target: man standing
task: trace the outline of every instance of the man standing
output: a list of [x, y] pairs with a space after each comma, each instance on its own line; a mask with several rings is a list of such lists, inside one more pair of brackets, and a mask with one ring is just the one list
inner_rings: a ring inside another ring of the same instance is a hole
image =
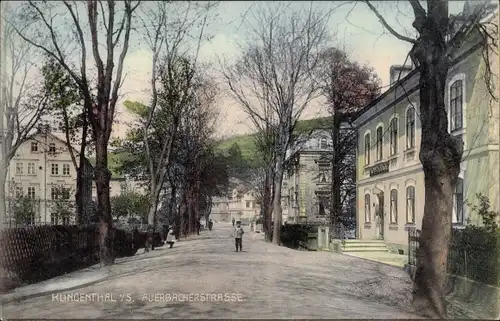
[[199, 218], [197, 222], [197, 235], [200, 235], [201, 223], [201, 218]]
[[237, 225], [235, 229], [234, 230], [235, 244], [236, 248], [236, 252], [238, 252], [238, 248], [241, 253], [242, 249], [242, 236], [244, 233], [244, 232], [241, 226], [241, 222], [237, 220], [236, 225]]
[[208, 223], [209, 232], [210, 231], [212, 231], [213, 223], [211, 218]]

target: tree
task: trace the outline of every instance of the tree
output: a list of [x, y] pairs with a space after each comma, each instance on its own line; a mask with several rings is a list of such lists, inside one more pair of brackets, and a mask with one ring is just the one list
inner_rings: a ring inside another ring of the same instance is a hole
[[[419, 73], [419, 83], [421, 134], [420, 161], [423, 167], [425, 182], [425, 203], [414, 284], [413, 303], [416, 311], [430, 318], [446, 318], [446, 308], [444, 290], [446, 280], [448, 248], [451, 236], [452, 220], [453, 193], [456, 185], [463, 153], [463, 143], [449, 133], [445, 99], [446, 78], [452, 62], [461, 46], [473, 37], [478, 37], [483, 45], [487, 64], [490, 58], [488, 50], [495, 49], [498, 34], [494, 35], [487, 27], [483, 20], [492, 9], [490, 0], [476, 2], [472, 8], [470, 2], [465, 3], [471, 10], [467, 15], [463, 13], [457, 16], [448, 16], [448, 0], [435, 0], [427, 1], [427, 11], [418, 0], [409, 0], [414, 14], [413, 26], [419, 34], [416, 40], [402, 35], [392, 28], [373, 5], [366, 0], [367, 4], [388, 31], [400, 40], [408, 42], [413, 46], [409, 54]], [[491, 88], [491, 69], [487, 65], [485, 74], [490, 93], [495, 92]]]
[[356, 191], [356, 150], [351, 147], [356, 145], [356, 129], [351, 125], [354, 115], [366, 105], [378, 96], [380, 92], [380, 80], [369, 66], [361, 66], [356, 62], [350, 60], [347, 54], [340, 49], [331, 47], [321, 53], [320, 67], [317, 75], [321, 90], [327, 101], [327, 108], [330, 118], [325, 129], [329, 132], [332, 143], [332, 152], [329, 158], [331, 166], [331, 193], [329, 201], [330, 211], [330, 223], [334, 231], [338, 223], [343, 223], [343, 211]]
[[257, 16], [256, 26], [252, 31], [246, 45], [242, 56], [234, 66], [225, 69], [224, 74], [232, 95], [250, 117], [259, 132], [263, 134], [263, 140], [266, 150], [270, 150], [272, 145], [273, 152], [266, 159], [272, 159], [272, 164], [268, 169], [275, 175], [268, 175], [268, 184], [272, 184], [272, 196], [274, 220], [273, 243], [280, 244], [280, 232], [282, 224], [281, 188], [286, 159], [284, 155], [292, 143], [295, 126], [303, 110], [316, 95], [318, 87], [312, 76], [318, 65], [319, 55], [328, 40], [327, 24], [331, 11], [325, 13], [314, 9], [312, 3], [305, 12], [291, 9], [289, 5], [280, 4], [275, 8], [261, 8]]
[[[88, 116], [84, 109], [83, 98], [77, 84], [74, 80], [68, 73], [56, 60], [49, 56], [42, 70], [45, 82], [45, 88], [50, 93], [49, 100], [49, 109], [54, 121], [57, 120], [58, 126], [57, 130], [61, 130], [64, 133], [66, 146], [70, 155], [75, 171], [77, 172], [75, 197], [76, 203], [76, 223], [81, 224], [88, 220], [89, 215], [85, 209], [91, 197], [91, 189], [92, 179], [90, 165], [86, 156], [86, 151], [89, 147], [89, 141], [92, 134], [89, 127]], [[78, 154], [75, 153], [74, 144], [79, 145], [79, 150]]]
[[[144, 38], [153, 56], [151, 79], [151, 102], [146, 108], [142, 123], [142, 130], [143, 146], [148, 158], [150, 208], [148, 212], [148, 222], [150, 234], [154, 231], [156, 223], [156, 216], [161, 192], [167, 177], [167, 171], [171, 158], [173, 143], [176, 139], [181, 114], [185, 112], [185, 107], [192, 98], [193, 82], [196, 72], [197, 58], [201, 41], [204, 36], [204, 30], [211, 8], [215, 5], [210, 2], [204, 5], [189, 2], [185, 3], [156, 1], [149, 6], [144, 6], [142, 23], [144, 30]], [[158, 128], [153, 128], [154, 118], [158, 118], [158, 113], [168, 113], [170, 120], [162, 125], [165, 126], [164, 136], [157, 148], [153, 148], [149, 139], [153, 130], [157, 132]], [[190, 47], [187, 43], [189, 37], [198, 26], [201, 25], [199, 34], [195, 36], [197, 40], [193, 59], [188, 55]], [[158, 80], [162, 89], [158, 90], [157, 84]]]
[[52, 196], [53, 200], [52, 202], [51, 211], [55, 216], [56, 224], [58, 223], [60, 218], [63, 225], [68, 225], [70, 221], [75, 215], [75, 205], [72, 199], [72, 195], [73, 191], [69, 188], [65, 188], [64, 186], [57, 186]]
[[[5, 68], [2, 74], [2, 99], [0, 103], [0, 144], [2, 149], [0, 153], [0, 195], [5, 195], [5, 188], [9, 164], [21, 144], [32, 138], [35, 133], [41, 117], [46, 113], [48, 94], [43, 87], [37, 86], [37, 80], [28, 80], [38, 71], [35, 63], [36, 55], [32, 47], [25, 43], [17, 43], [15, 29], [10, 24], [3, 24], [2, 29], [2, 64]], [[12, 12], [6, 4], [2, 4], [2, 18], [6, 20], [10, 19]], [[6, 216], [6, 205], [4, 197], [0, 197], [0, 216], [3, 220]]]
[[118, 219], [128, 217], [135, 217], [137, 216], [145, 218], [147, 211], [149, 207], [149, 200], [147, 195], [143, 195], [138, 193], [134, 191], [126, 191], [125, 193], [115, 196], [111, 198], [112, 212], [114, 217]]
[[[132, 26], [132, 16], [140, 2], [134, 3], [130, 0], [120, 2], [109, 0], [105, 9], [101, 1], [86, 1], [86, 17], [89, 23], [85, 26], [80, 16], [81, 3], [64, 1], [61, 7], [59, 2], [30, 1], [20, 6], [16, 19], [8, 21], [22, 39], [59, 63], [75, 81], [83, 98], [84, 108], [92, 129], [96, 155], [95, 177], [98, 199], [98, 213], [100, 217], [100, 252], [101, 262], [105, 265], [112, 264], [114, 260], [110, 250], [113, 245], [112, 227], [112, 223], [109, 188], [110, 173], [108, 169], [107, 150], [115, 113], [115, 109], [122, 80], [124, 61], [127, 54]], [[88, 63], [88, 47], [89, 40], [96, 73], [96, 85], [92, 85], [91, 67]], [[99, 29], [104, 34], [105, 44], [101, 43]], [[116, 64], [114, 52], [121, 48]], [[101, 55], [102, 45], [105, 49], [106, 55], [105, 60]], [[118, 9], [116, 4], [123, 4], [123, 12]], [[87, 40], [87, 30], [91, 38]], [[102, 20], [98, 20], [100, 13]], [[67, 19], [60, 19], [63, 15]], [[69, 22], [69, 26], [63, 22]]]

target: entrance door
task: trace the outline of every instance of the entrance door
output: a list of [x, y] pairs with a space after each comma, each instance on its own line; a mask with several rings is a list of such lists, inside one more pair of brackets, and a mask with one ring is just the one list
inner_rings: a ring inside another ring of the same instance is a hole
[[383, 240], [384, 238], [384, 193], [382, 192], [381, 191], [379, 195], [378, 193], [378, 202], [379, 204], [377, 212], [379, 229], [378, 227], [379, 233], [379, 239]]

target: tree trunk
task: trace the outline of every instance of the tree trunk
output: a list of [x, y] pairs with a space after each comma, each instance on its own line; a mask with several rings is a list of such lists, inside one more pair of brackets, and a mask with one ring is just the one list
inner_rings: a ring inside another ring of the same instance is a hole
[[273, 202], [273, 208], [272, 208], [274, 216], [273, 239], [273, 243], [277, 245], [281, 245], [281, 236], [282, 218], [281, 195], [281, 189], [283, 177], [284, 170], [283, 165], [283, 156], [278, 156], [278, 163], [273, 186], [274, 195]]
[[4, 164], [0, 164], [0, 219], [4, 223], [4, 227], [8, 227], [7, 208], [7, 203], [8, 193], [6, 193], [6, 188], [5, 188], [7, 177], [7, 167], [5, 166], [1, 166]]
[[175, 202], [177, 194], [177, 187], [176, 185], [171, 183], [171, 194], [170, 201], [168, 205], [168, 211], [167, 215], [170, 225], [170, 220], [173, 216], [174, 207], [176, 202]]
[[330, 220], [332, 231], [334, 231], [339, 221], [341, 214], [341, 187], [342, 183], [339, 171], [340, 161], [339, 152], [340, 148], [339, 143], [340, 128], [341, 122], [341, 117], [339, 113], [335, 113], [333, 116], [333, 123], [331, 135], [332, 137], [332, 147], [331, 174], [331, 186], [330, 209]]
[[413, 305], [419, 313], [430, 318], [446, 319], [445, 287], [447, 272], [447, 265], [448, 249], [451, 236], [452, 222], [453, 194], [460, 169], [463, 147], [459, 141], [448, 133], [448, 125], [444, 99], [445, 84], [448, 71], [448, 58], [444, 53], [445, 48], [434, 33], [433, 29], [429, 28], [414, 49], [420, 64], [420, 87], [421, 145], [419, 157], [422, 164], [425, 177], [425, 202], [420, 241], [417, 257], [417, 266], [414, 285], [413, 300]]
[[83, 224], [84, 218], [84, 208], [83, 191], [83, 187], [84, 165], [83, 167], [81, 163], [77, 170], [76, 185], [75, 199], [76, 203], [76, 215], [75, 220], [77, 225], [79, 225]]
[[[156, 230], [156, 217], [158, 204], [158, 200], [161, 192], [161, 185], [157, 184], [152, 181], [151, 186], [151, 191], [149, 199], [148, 221], [147, 235], [146, 238], [145, 251], [148, 252], [151, 250], [154, 250], [153, 241], [154, 234]], [[154, 178], [151, 179], [154, 180]]]
[[272, 215], [272, 181], [270, 172], [269, 170], [266, 174], [264, 186], [263, 205], [263, 210], [264, 220], [263, 225], [265, 234], [265, 238], [267, 242], [272, 242], [272, 220], [273, 222]]
[[114, 263], [113, 250], [113, 242], [114, 234], [112, 230], [112, 221], [110, 199], [109, 189], [110, 175], [107, 162], [107, 142], [105, 139], [104, 134], [100, 134], [97, 138], [96, 147], [96, 164], [95, 173], [98, 203], [98, 207], [100, 238], [100, 254], [101, 264], [108, 265]]

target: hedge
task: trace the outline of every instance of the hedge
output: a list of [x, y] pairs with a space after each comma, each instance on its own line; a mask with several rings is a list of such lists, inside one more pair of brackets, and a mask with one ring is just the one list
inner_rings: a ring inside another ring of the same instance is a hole
[[460, 230], [453, 229], [448, 260], [448, 271], [452, 274], [465, 277], [483, 283], [493, 285], [500, 285], [500, 229], [490, 230], [478, 227], [469, 226], [464, 229]]
[[[0, 263], [2, 278], [0, 291], [6, 291], [21, 285], [39, 282], [48, 279], [90, 266], [99, 262], [99, 231], [97, 223], [83, 226], [55, 226], [51, 225], [41, 226], [32, 226], [20, 228], [10, 228], [0, 231]], [[114, 228], [114, 239], [112, 251], [112, 255], [116, 258], [136, 255], [137, 249], [145, 247], [146, 233], [136, 231], [126, 231]], [[160, 233], [155, 233], [153, 238], [155, 247], [163, 245]]]

